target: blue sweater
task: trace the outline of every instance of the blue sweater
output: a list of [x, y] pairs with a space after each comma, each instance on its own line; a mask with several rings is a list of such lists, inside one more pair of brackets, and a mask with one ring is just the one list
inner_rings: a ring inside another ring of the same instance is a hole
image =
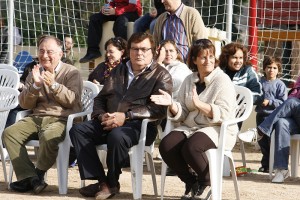
[[[262, 85], [263, 91], [263, 95], [258, 99], [256, 108], [255, 109], [256, 113], [262, 115], [268, 115], [272, 113], [275, 109], [287, 99], [287, 89], [285, 85], [280, 79], [276, 79], [272, 81], [268, 81], [265, 77], [262, 77], [260, 81]], [[261, 105], [265, 98], [269, 100], [269, 105], [267, 106], [263, 106]]]
[[262, 95], [262, 87], [259, 81], [259, 79], [256, 73], [252, 67], [253, 66], [244, 66], [238, 71], [232, 71], [227, 68], [224, 70], [227, 75], [231, 78], [232, 82], [236, 85], [247, 87], [251, 91], [253, 95], [253, 99], [254, 105], [257, 105], [257, 101]]

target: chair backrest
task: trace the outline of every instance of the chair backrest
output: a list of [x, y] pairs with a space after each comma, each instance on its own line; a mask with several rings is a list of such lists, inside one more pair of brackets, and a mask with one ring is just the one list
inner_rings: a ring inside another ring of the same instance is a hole
[[19, 74], [17, 72], [10, 70], [6, 70], [2, 69], [1, 71], [0, 69], [0, 87], [8, 87], [16, 89], [18, 89], [20, 80], [19, 78]]
[[9, 111], [14, 108], [18, 105], [18, 99], [19, 91], [15, 89], [7, 87], [0, 87], [0, 127], [0, 138], [2, 134], [3, 129], [4, 131], [5, 126]]
[[0, 70], [3, 69], [7, 70], [5, 69], [13, 71], [18, 73], [18, 69], [15, 67], [11, 65], [7, 64], [0, 64]]
[[83, 108], [82, 112], [83, 111], [92, 110], [93, 108], [93, 99], [97, 96], [100, 91], [99, 87], [95, 84], [89, 81], [83, 81], [83, 88], [81, 100]]
[[252, 111], [253, 107], [253, 97], [250, 90], [248, 88], [241, 86], [239, 86], [235, 85], [236, 94], [237, 104], [238, 104], [236, 108], [236, 119], [237, 123], [246, 120], [250, 115]]

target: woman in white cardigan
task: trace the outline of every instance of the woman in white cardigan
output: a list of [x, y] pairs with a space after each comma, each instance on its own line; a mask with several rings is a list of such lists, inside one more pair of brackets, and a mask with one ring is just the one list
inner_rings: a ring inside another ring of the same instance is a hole
[[174, 40], [166, 39], [168, 40], [163, 40], [160, 44], [159, 51], [159, 55], [157, 59], [157, 62], [161, 64], [163, 66], [168, 70], [172, 77], [173, 87], [172, 92], [172, 96], [176, 101], [180, 87], [185, 78], [192, 73], [192, 72], [185, 63], [184, 63], [178, 48]]
[[[193, 199], [201, 199], [206, 198], [210, 190], [210, 181], [208, 161], [204, 151], [217, 147], [221, 123], [226, 120], [235, 118], [236, 95], [233, 83], [227, 75], [217, 66], [217, 62], [215, 58], [215, 48], [211, 41], [207, 39], [198, 39], [190, 48], [188, 59], [188, 65], [194, 73], [187, 77], [182, 84], [175, 102], [168, 93], [161, 91], [161, 95], [155, 95], [151, 96], [151, 100], [157, 104], [168, 106], [168, 118], [175, 122], [179, 122], [180, 125], [163, 138], [159, 147], [160, 153], [166, 164], [176, 172], [178, 176], [186, 185], [186, 189], [182, 199], [189, 199], [191, 191]], [[232, 149], [236, 141], [237, 125], [229, 127], [227, 139], [226, 148]], [[197, 176], [190, 172], [189, 166], [196, 172]]]

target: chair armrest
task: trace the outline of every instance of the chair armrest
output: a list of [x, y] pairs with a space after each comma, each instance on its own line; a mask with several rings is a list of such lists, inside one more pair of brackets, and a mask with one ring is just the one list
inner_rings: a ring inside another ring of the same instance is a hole
[[143, 119], [142, 124], [140, 137], [138, 145], [139, 144], [140, 146], [140, 144], [144, 146], [145, 146], [146, 137], [147, 129], [148, 122], [158, 121], [156, 120], [158, 119]]
[[31, 114], [32, 114], [32, 110], [21, 110], [23, 111], [19, 111], [16, 116], [15, 122], [16, 122]]
[[66, 134], [69, 135], [69, 131], [71, 128], [74, 122], [74, 119], [80, 117], [87, 116], [88, 120], [90, 120], [91, 116], [92, 110], [87, 110], [89, 111], [85, 111], [77, 113], [72, 114], [68, 116], [67, 124], [66, 129]]

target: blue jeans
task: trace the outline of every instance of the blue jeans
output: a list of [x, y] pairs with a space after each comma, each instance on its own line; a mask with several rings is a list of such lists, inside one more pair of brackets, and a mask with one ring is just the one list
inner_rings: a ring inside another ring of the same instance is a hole
[[271, 113], [257, 128], [266, 135], [270, 137], [274, 129], [275, 135], [275, 150], [274, 169], [287, 169], [288, 167], [289, 152], [290, 144], [290, 135], [295, 134], [299, 134], [300, 116], [300, 100], [297, 98], [291, 98], [287, 100]]
[[139, 32], [145, 32], [149, 29], [150, 29], [150, 33], [153, 34], [155, 22], [156, 22], [156, 18], [151, 17], [149, 13], [146, 13], [146, 14], [135, 21], [134, 25], [134, 29], [133, 31], [134, 33]]

